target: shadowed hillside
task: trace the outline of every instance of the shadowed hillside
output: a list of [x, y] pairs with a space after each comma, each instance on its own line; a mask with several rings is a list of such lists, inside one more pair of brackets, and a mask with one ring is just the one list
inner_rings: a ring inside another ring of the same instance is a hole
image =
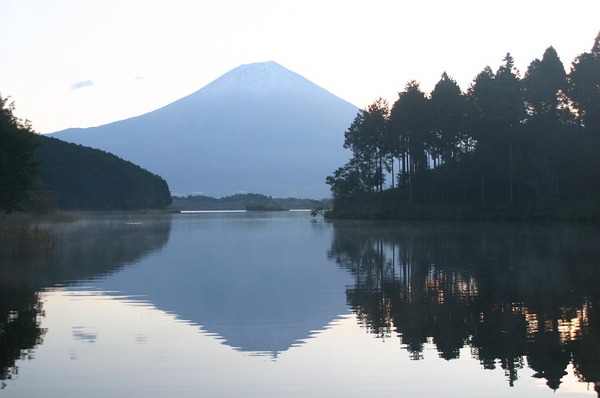
[[147, 171], [134, 164], [102, 151], [73, 144], [49, 137], [42, 137], [42, 144], [37, 152], [41, 163], [41, 181], [50, 190], [58, 208], [64, 210], [121, 210], [144, 209], [163, 209], [171, 203], [169, 188], [167, 184], [162, 178]]

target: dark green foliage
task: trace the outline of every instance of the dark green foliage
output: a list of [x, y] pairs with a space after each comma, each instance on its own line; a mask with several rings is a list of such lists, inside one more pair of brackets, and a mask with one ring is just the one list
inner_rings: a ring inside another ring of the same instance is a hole
[[535, 200], [540, 203], [554, 202], [558, 199], [559, 193], [568, 182], [559, 180], [565, 174], [560, 172], [568, 169], [568, 145], [573, 141], [564, 139], [575, 132], [569, 130], [569, 126], [573, 126], [574, 118], [568, 107], [567, 100], [563, 93], [567, 90], [567, 77], [563, 65], [554, 49], [550, 47], [545, 52], [542, 60], [536, 59], [530, 64], [523, 80], [524, 97], [528, 115], [526, 120], [521, 139], [522, 156], [517, 166], [517, 172], [523, 176], [523, 185], [532, 190]]
[[[346, 146], [354, 151], [351, 160], [326, 179], [333, 193], [334, 209], [328, 214], [333, 217], [393, 218], [453, 218], [600, 219], [594, 215], [600, 201], [600, 49], [600, 33], [591, 51], [576, 58], [568, 75], [554, 48], [549, 47], [540, 59], [532, 61], [523, 78], [516, 69], [511, 55], [507, 54], [497, 72], [486, 66], [465, 92], [445, 72], [429, 96], [421, 91], [417, 82], [409, 81], [388, 114], [383, 147], [373, 145], [373, 131], [363, 126], [375, 108], [375, 104], [360, 113], [346, 134]], [[393, 181], [386, 190], [381, 188], [388, 175]], [[395, 176], [391, 160], [398, 159], [398, 170]], [[380, 164], [386, 166], [377, 168], [376, 159], [385, 159]]]
[[393, 155], [392, 148], [395, 148], [395, 140], [389, 128], [389, 108], [387, 102], [380, 98], [366, 109], [359, 112], [345, 134], [344, 147], [352, 151], [352, 157], [346, 164], [335, 171], [333, 176], [328, 176], [325, 181], [330, 185], [334, 196], [341, 203], [347, 198], [354, 198], [364, 192], [376, 192], [380, 194], [384, 191], [385, 173], [393, 169]]
[[346, 171], [340, 169], [340, 173], [350, 172], [355, 174], [352, 178], [357, 178], [362, 186], [369, 191], [382, 191], [385, 179], [383, 170], [389, 167], [388, 147], [390, 143], [388, 135], [387, 122], [389, 111], [387, 102], [380, 98], [366, 109], [359, 112], [349, 128], [345, 133], [344, 147], [351, 150], [353, 154], [351, 161], [345, 166]]
[[527, 105], [527, 109], [530, 117], [537, 117], [546, 116], [559, 118], [560, 114], [560, 110], [565, 107], [564, 98], [559, 95], [567, 90], [567, 77], [564, 66], [553, 47], [549, 47], [544, 54], [542, 60], [537, 59], [531, 62], [527, 70], [523, 83], [525, 98]]
[[432, 138], [432, 154], [435, 159], [439, 158], [445, 162], [456, 160], [468, 144], [468, 137], [465, 133], [465, 125], [464, 118], [466, 110], [466, 101], [457, 83], [444, 72], [440, 80], [436, 85], [431, 94], [430, 103], [431, 128]]
[[517, 141], [521, 126], [520, 124], [525, 115], [525, 109], [520, 82], [511, 55], [507, 54], [502, 65], [494, 75], [488, 67], [477, 76], [467, 94], [470, 107], [467, 122], [473, 140], [476, 144], [472, 156], [473, 165], [479, 172], [480, 188], [478, 200], [482, 203], [507, 202], [513, 204], [515, 197], [515, 155], [518, 146]]
[[255, 210], [272, 211], [296, 209], [312, 209], [318, 207], [328, 207], [329, 204], [322, 201], [310, 199], [288, 198], [274, 198], [260, 194], [237, 194], [231, 196], [216, 198], [200, 195], [192, 195], [185, 197], [173, 197], [173, 202], [170, 208], [177, 211], [194, 210]]
[[248, 203], [246, 206], [246, 210], [249, 211], [286, 211], [290, 210], [277, 203]]
[[171, 199], [168, 185], [162, 178], [116, 156], [103, 151], [61, 141], [57, 139], [42, 136], [42, 144], [39, 149], [38, 154], [42, 167], [40, 178], [43, 184], [49, 187], [55, 198], [58, 208], [64, 210], [122, 210], [145, 209], [164, 209], [171, 203]]
[[0, 97], [0, 211], [8, 212], [18, 210], [22, 202], [28, 195], [29, 190], [37, 177], [39, 165], [36, 159], [36, 151], [39, 144], [39, 136], [34, 133], [28, 121], [23, 121], [13, 116], [14, 104], [7, 104], [7, 99]]
[[391, 147], [393, 155], [399, 159], [400, 168], [399, 172], [398, 185], [405, 185], [409, 191], [409, 197], [413, 195], [414, 181], [417, 176], [422, 176], [428, 168], [427, 145], [431, 144], [429, 133], [430, 122], [428, 98], [420, 89], [419, 84], [415, 81], [411, 81], [406, 84], [405, 88], [391, 109], [389, 121], [389, 130], [395, 144]]
[[596, 38], [591, 52], [582, 54], [577, 57], [572, 66], [569, 76], [569, 95], [572, 100], [578, 112], [582, 125], [586, 127], [592, 134], [600, 135], [600, 36], [600, 32]]

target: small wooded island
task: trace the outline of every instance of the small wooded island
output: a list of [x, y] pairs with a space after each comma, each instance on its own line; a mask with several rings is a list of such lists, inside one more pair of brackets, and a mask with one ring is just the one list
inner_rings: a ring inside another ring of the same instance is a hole
[[497, 71], [485, 66], [465, 92], [445, 72], [430, 94], [423, 93], [416, 81], [409, 81], [391, 108], [381, 98], [359, 113], [345, 133], [345, 147], [352, 151], [352, 158], [326, 179], [333, 193], [333, 209], [326, 214], [331, 218], [429, 219], [545, 219], [600, 220], [600, 37], [599, 33], [590, 52], [582, 53], [573, 61], [568, 75], [554, 47], [549, 47], [540, 59], [532, 61], [523, 75], [515, 68], [512, 56], [508, 53]]

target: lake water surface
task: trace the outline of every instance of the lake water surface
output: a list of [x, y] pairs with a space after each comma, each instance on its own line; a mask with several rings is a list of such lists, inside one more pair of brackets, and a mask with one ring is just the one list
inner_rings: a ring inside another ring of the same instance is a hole
[[0, 396], [15, 397], [362, 397], [366, 396], [449, 397], [600, 397], [600, 228], [580, 225], [534, 225], [499, 223], [391, 223], [352, 221], [327, 222], [303, 212], [250, 212], [155, 215], [81, 215], [76, 222], [53, 225], [59, 243], [54, 255], [15, 264], [5, 261], [0, 267]]

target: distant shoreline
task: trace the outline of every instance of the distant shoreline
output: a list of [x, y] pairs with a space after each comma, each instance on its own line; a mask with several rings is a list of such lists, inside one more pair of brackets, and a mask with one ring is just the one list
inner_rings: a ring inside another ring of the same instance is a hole
[[[182, 214], [201, 214], [222, 213], [244, 213], [267, 212], [275, 212], [278, 210], [184, 210], [176, 212]], [[310, 212], [312, 209], [289, 209], [282, 212]]]
[[193, 211], [284, 211], [301, 210], [330, 207], [330, 199], [325, 199], [321, 200], [297, 198], [276, 198], [260, 194], [248, 193], [250, 194], [238, 194], [220, 198], [198, 195], [190, 195], [185, 197], [175, 196], [172, 197], [172, 203], [168, 209], [178, 212]]

